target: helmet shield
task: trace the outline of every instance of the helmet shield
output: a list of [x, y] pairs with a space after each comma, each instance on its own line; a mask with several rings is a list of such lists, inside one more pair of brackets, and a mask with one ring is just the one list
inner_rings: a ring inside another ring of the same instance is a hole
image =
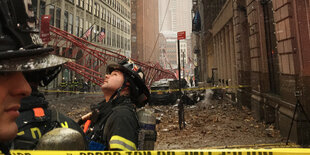
[[42, 69], [59, 65], [64, 63], [69, 60], [67, 59], [56, 56], [48, 55], [54, 48], [43, 48], [43, 43], [39, 36], [39, 31], [35, 26], [37, 25], [35, 18], [31, 0], [0, 0], [0, 71], [24, 71]]

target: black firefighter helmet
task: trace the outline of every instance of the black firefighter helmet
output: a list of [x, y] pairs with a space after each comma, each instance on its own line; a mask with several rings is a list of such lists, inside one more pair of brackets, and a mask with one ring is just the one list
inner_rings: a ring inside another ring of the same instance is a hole
[[0, 0], [0, 72], [15, 71], [30, 71], [51, 68], [58, 66], [70, 60], [70, 59], [63, 58], [55, 55], [51, 55], [50, 53], [54, 49], [49, 47], [44, 48], [42, 42], [42, 41], [39, 37], [38, 29], [36, 27], [36, 20], [35, 18], [31, 0]]
[[111, 64], [107, 66], [107, 68], [106, 73], [109, 74], [115, 70], [121, 71], [124, 75], [125, 77], [124, 86], [126, 82], [128, 82], [131, 84], [129, 85], [130, 93], [131, 97], [137, 101], [138, 102], [136, 105], [137, 107], [141, 107], [145, 105], [147, 102], [150, 95], [150, 93], [146, 85], [145, 84], [145, 79], [144, 74], [140, 66], [136, 65], [133, 61], [129, 59], [125, 59], [117, 64]]

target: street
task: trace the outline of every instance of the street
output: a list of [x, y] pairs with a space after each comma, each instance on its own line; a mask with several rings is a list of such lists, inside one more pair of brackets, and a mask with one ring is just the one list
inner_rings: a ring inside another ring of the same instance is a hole
[[[267, 125], [262, 122], [258, 122], [252, 117], [249, 109], [245, 107], [239, 107], [231, 103], [224, 100], [216, 100], [206, 99], [194, 105], [186, 105], [184, 109], [185, 113], [186, 128], [182, 130], [179, 129], [177, 107], [176, 105], [147, 107], [154, 109], [156, 116], [160, 123], [157, 126], [157, 140], [155, 146], [155, 150], [178, 149], [198, 149], [214, 147], [230, 147], [236, 145], [249, 145], [274, 144], [278, 147], [281, 142], [281, 147], [285, 147], [286, 138], [280, 136], [279, 130], [275, 129], [274, 125]], [[69, 96], [69, 94], [61, 94], [59, 98], [57, 98], [52, 94], [47, 95], [47, 99], [50, 103], [50, 107], [57, 109], [68, 116], [77, 121], [81, 116], [89, 112], [89, 106], [104, 100], [101, 94], [76, 94]]]

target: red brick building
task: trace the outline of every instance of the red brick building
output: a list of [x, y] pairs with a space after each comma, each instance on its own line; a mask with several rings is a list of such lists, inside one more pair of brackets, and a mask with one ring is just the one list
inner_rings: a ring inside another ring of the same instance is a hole
[[[274, 123], [284, 137], [288, 135], [291, 123], [298, 98], [306, 113], [302, 112], [301, 108], [297, 108], [290, 138], [300, 144], [306, 145], [310, 144], [309, 120], [305, 117], [305, 113], [309, 115], [310, 109], [310, 70], [310, 16], [310, 4], [309, 0], [227, 0], [211, 1], [213, 0], [200, 1], [194, 0], [196, 5], [193, 7], [194, 11], [199, 11], [201, 16], [201, 30], [196, 33], [199, 39], [198, 43], [193, 47], [199, 50], [198, 55], [201, 55], [200, 70], [200, 81], [205, 82], [209, 78], [213, 79], [220, 85], [227, 86], [246, 86], [245, 88], [231, 89], [227, 97], [240, 105], [248, 106], [251, 110], [256, 119], [261, 120], [267, 123]], [[214, 14], [207, 13], [210, 9]], [[213, 63], [208, 63], [211, 57]], [[294, 96], [297, 93], [299, 97]]]

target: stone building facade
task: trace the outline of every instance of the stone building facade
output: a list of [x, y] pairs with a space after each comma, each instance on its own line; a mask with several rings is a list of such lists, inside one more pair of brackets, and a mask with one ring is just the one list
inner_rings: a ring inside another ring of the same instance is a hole
[[[246, 106], [250, 108], [254, 117], [269, 124], [274, 123], [284, 137], [288, 136], [295, 109], [297, 108], [291, 132], [290, 139], [302, 145], [310, 145], [310, 124], [307, 116], [310, 111], [310, 97], [307, 95], [310, 90], [310, 60], [310, 50], [309, 46], [310, 36], [309, 4], [309, 0], [227, 0], [221, 5], [219, 1], [209, 0], [204, 1], [200, 0], [196, 4], [201, 16], [201, 31], [198, 32], [200, 45], [196, 47], [203, 59], [200, 64], [201, 69], [200, 74], [203, 74], [202, 70], [209, 71], [204, 75], [200, 75], [200, 81], [205, 82], [209, 76], [220, 85], [225, 86], [238, 86], [238, 89], [226, 89], [228, 98], [241, 106]], [[215, 18], [210, 14], [206, 14], [208, 6], [218, 11]], [[217, 78], [211, 77], [216, 69]], [[212, 26], [208, 26], [208, 20], [211, 20]], [[213, 42], [213, 46], [208, 45]], [[299, 100], [301, 104], [297, 104]]]
[[[88, 41], [124, 55], [130, 58], [131, 54], [131, 5], [130, 0], [33, 0], [34, 11], [37, 18], [39, 21], [42, 15], [51, 15], [50, 25], [51, 25], [66, 31], [76, 36], [82, 37], [89, 28], [93, 27], [92, 31], [88, 39]], [[72, 81], [75, 79], [81, 79], [81, 77], [70, 70], [64, 68], [62, 72], [59, 75], [58, 80], [54, 80], [49, 87], [56, 88], [62, 80], [68, 81]], [[105, 33], [105, 37], [102, 42], [99, 42], [98, 35], [104, 28]], [[63, 54], [64, 47], [59, 47], [59, 53]], [[87, 56], [85, 63], [92, 59], [92, 56]]]
[[[81, 36], [92, 26], [94, 27], [91, 35], [88, 40], [107, 48], [115, 51], [119, 51], [121, 54], [130, 56], [131, 44], [130, 46], [131, 32], [131, 5], [129, 0], [35, 0], [34, 3], [36, 6], [35, 10], [37, 18], [40, 19], [41, 15], [51, 15], [51, 19], [50, 24], [56, 27], [66, 31], [72, 34], [77, 36]], [[106, 36], [103, 41], [104, 42], [100, 42], [94, 36], [99, 33], [104, 28]]]

